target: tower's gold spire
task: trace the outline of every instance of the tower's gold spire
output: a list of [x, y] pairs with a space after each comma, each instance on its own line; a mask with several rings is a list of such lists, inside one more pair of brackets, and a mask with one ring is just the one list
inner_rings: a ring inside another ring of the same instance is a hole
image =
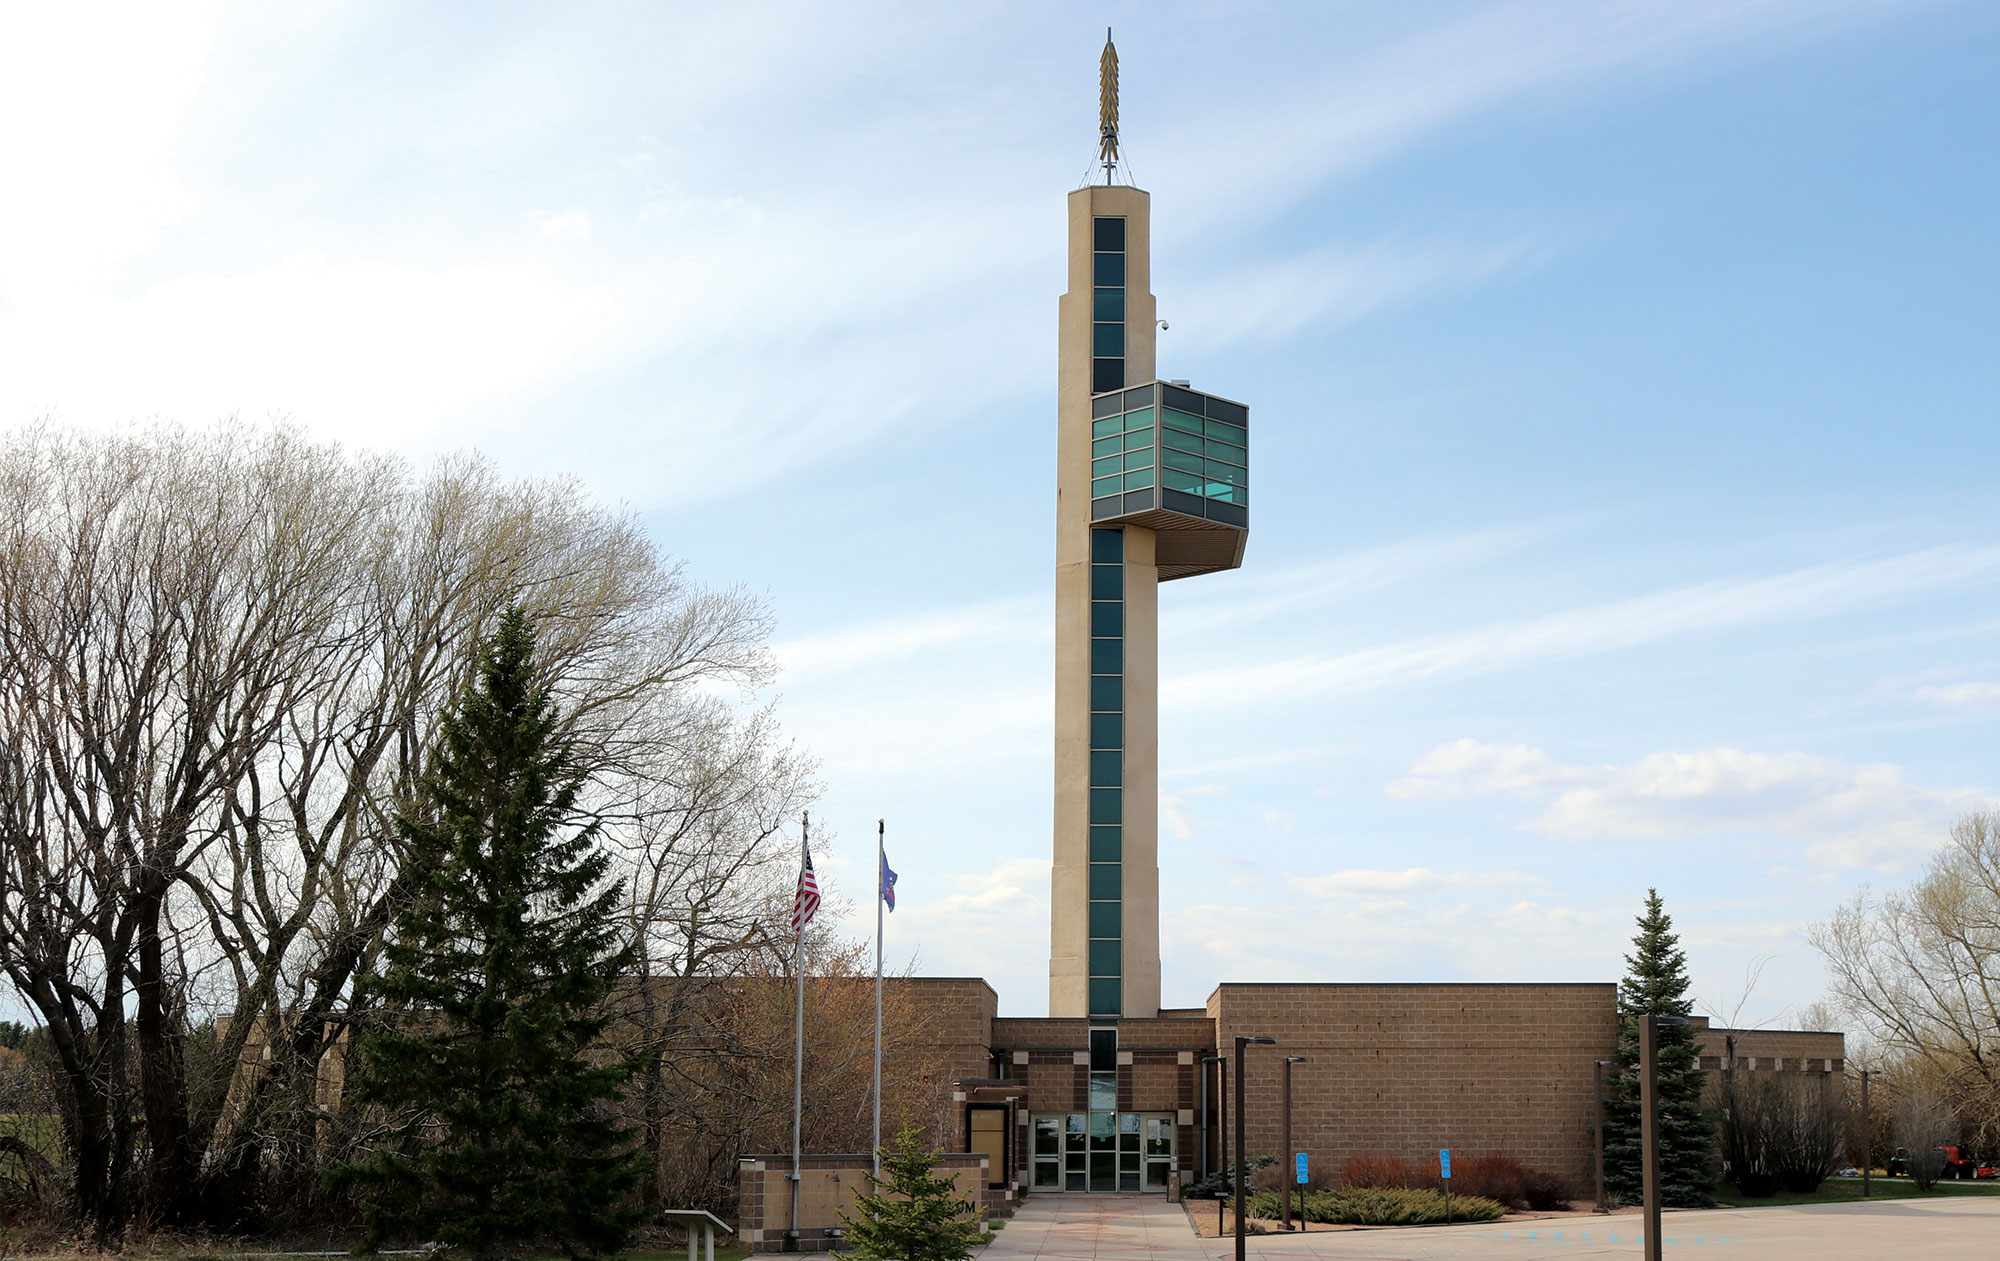
[[1111, 183], [1112, 174], [1118, 162], [1118, 58], [1111, 37], [1111, 29], [1107, 26], [1107, 40], [1100, 58], [1100, 161], [1105, 168], [1107, 185]]

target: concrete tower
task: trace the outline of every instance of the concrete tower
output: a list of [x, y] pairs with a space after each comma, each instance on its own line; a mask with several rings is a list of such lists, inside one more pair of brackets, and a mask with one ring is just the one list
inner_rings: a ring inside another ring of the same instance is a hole
[[1247, 535], [1247, 408], [1155, 377], [1156, 299], [1150, 291], [1149, 194], [1117, 182], [1116, 57], [1108, 38], [1103, 61], [1102, 161], [1107, 182], [1072, 191], [1068, 200], [1068, 288], [1059, 306], [1054, 833], [1050, 1015], [1109, 1021], [1156, 1016], [1160, 992], [1157, 841], [1158, 763], [1158, 583], [1239, 566]]

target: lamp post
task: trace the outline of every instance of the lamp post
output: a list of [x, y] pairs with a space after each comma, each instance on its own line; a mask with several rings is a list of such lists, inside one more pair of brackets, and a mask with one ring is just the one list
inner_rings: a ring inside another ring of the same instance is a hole
[[1656, 1053], [1657, 1027], [1664, 1025], [1688, 1025], [1685, 1016], [1646, 1014], [1640, 1017], [1642, 1187], [1644, 1209], [1644, 1261], [1662, 1261], [1661, 1208], [1659, 1197]]
[[1606, 1200], [1605, 1175], [1605, 1146], [1604, 1131], [1606, 1122], [1603, 1077], [1605, 1068], [1615, 1066], [1616, 1061], [1594, 1061], [1595, 1113], [1594, 1133], [1595, 1137], [1595, 1185], [1596, 1211], [1602, 1215], [1609, 1212]]
[[1872, 1142], [1872, 1121], [1870, 1113], [1869, 1096], [1870, 1078], [1876, 1070], [1859, 1070], [1862, 1084], [1862, 1114], [1864, 1138], [1864, 1147], [1862, 1167], [1863, 1194], [1865, 1199], [1870, 1196], [1871, 1188]]
[[[1291, 1099], [1292, 1065], [1307, 1062], [1306, 1057], [1288, 1056], [1283, 1058], [1281, 1161], [1291, 1161], [1296, 1159], [1292, 1150], [1291, 1129]], [[1282, 1170], [1282, 1226], [1287, 1231], [1292, 1230], [1290, 1210], [1294, 1176], [1291, 1170]], [[1303, 1227], [1305, 1217], [1305, 1207], [1301, 1193], [1301, 1223]]]
[[[1210, 1173], [1210, 1146], [1211, 1138], [1208, 1105], [1208, 1064], [1226, 1064], [1225, 1056], [1215, 1055], [1200, 1057], [1200, 1078], [1199, 1091], [1201, 1142], [1201, 1177], [1205, 1181]], [[1217, 1096], [1220, 1104], [1220, 1088]]]
[[1238, 1035], [1234, 1038], [1236, 1062], [1235, 1086], [1236, 1096], [1235, 1160], [1232, 1178], [1234, 1205], [1235, 1253], [1236, 1261], [1245, 1261], [1246, 1255], [1244, 1174], [1246, 1161], [1244, 1136], [1245, 1086], [1245, 1048], [1250, 1045], [1276, 1045], [1276, 1040], [1269, 1037], [1250, 1037]]

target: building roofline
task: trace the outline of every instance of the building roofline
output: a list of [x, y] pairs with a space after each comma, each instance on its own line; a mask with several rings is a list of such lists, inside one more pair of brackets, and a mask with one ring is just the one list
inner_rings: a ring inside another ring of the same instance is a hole
[[1375, 988], [1426, 989], [1466, 988], [1534, 988], [1543, 989], [1566, 988], [1616, 988], [1617, 981], [1584, 982], [1486, 981], [1356, 982], [1326, 981], [1322, 982], [1218, 982], [1210, 993], [1211, 998], [1227, 989], [1260, 988], [1339, 988], [1352, 989]]

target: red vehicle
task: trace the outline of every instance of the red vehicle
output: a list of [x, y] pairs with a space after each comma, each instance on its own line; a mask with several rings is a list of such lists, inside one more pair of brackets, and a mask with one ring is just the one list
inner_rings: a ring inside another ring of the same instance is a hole
[[1945, 1154], [1945, 1163], [1941, 1177], [1960, 1180], [1973, 1179], [1988, 1179], [2000, 1177], [2000, 1167], [1980, 1162], [1964, 1154], [1960, 1147], [1952, 1145], [1940, 1145], [1935, 1149]]

